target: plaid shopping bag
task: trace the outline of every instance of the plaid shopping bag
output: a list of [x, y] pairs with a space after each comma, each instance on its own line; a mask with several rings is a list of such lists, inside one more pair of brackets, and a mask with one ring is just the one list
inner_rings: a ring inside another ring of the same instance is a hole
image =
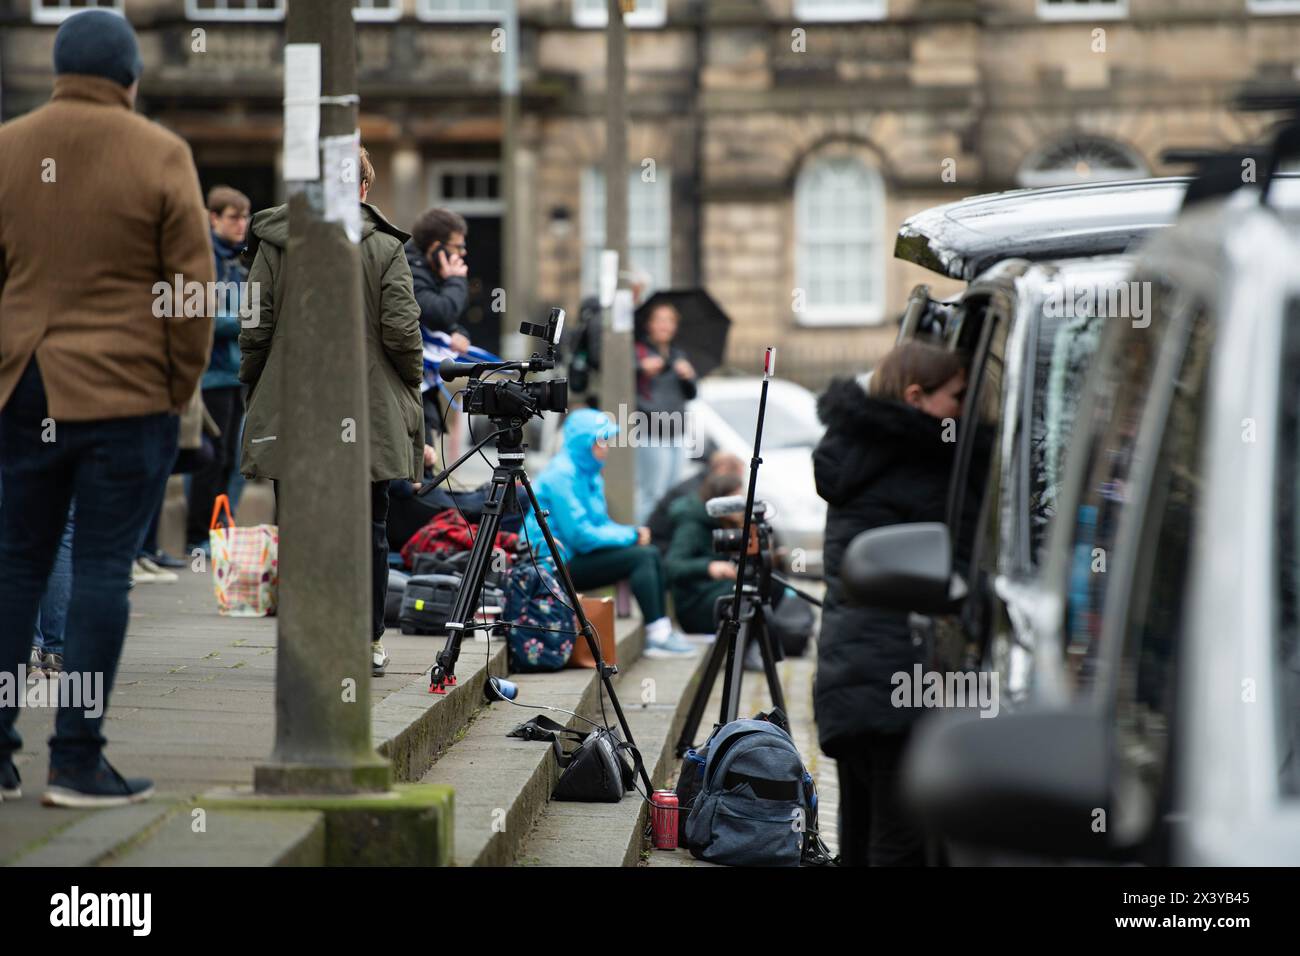
[[[235, 527], [226, 495], [219, 495], [215, 501], [210, 526], [210, 544], [214, 590], [221, 614], [232, 616], [266, 616], [275, 614], [278, 588], [278, 528], [274, 525], [261, 525], [250, 527]], [[225, 524], [221, 524], [221, 514], [224, 509]]]

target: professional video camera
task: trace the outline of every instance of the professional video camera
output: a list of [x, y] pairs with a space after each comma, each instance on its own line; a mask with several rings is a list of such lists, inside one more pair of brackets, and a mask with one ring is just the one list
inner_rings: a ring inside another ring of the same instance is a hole
[[[715, 554], [736, 560], [743, 550], [748, 559], [744, 567], [745, 583], [754, 585], [760, 600], [769, 605], [775, 604], [776, 592], [772, 589], [774, 536], [770, 520], [775, 514], [774, 508], [766, 501], [756, 501], [751, 511], [749, 542], [746, 547], [743, 528], [717, 528], [712, 533], [712, 547]], [[712, 498], [705, 504], [709, 516], [716, 519], [745, 513], [746, 497], [741, 495]]]
[[[527, 362], [462, 363], [455, 360], [446, 360], [439, 364], [439, 374], [446, 381], [468, 377], [464, 405], [467, 413], [520, 424], [543, 412], [567, 412], [568, 395], [567, 380], [562, 378], [543, 381], [525, 381], [529, 373], [553, 370], [556, 366], [556, 349], [562, 334], [565, 314], [562, 309], [552, 308], [546, 326], [524, 322], [519, 326], [522, 334], [544, 340], [547, 344], [546, 356], [535, 352]], [[489, 376], [513, 371], [518, 372], [518, 378], [489, 381]]]

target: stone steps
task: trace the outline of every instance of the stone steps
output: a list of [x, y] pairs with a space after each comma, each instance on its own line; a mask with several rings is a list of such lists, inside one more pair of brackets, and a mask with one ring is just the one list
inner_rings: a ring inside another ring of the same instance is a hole
[[[547, 802], [515, 858], [519, 865], [548, 866], [634, 866], [640, 861], [650, 809], [640, 793], [629, 793], [618, 803]], [[700, 641], [700, 653], [694, 658], [651, 659], [643, 657], [616, 679], [616, 689], [655, 789], [664, 789], [680, 762], [675, 753], [676, 739], [683, 725], [690, 702], [702, 676], [708, 645]]]
[[[599, 682], [594, 669], [567, 669], [552, 673], [511, 675], [519, 690], [516, 704], [501, 702], [482, 705], [461, 737], [438, 758], [420, 782], [451, 786], [455, 792], [453, 860], [458, 866], [498, 866], [512, 863], [531, 828], [548, 801], [557, 772], [550, 744], [507, 737], [512, 728], [541, 713], [566, 726], [585, 725], [568, 714], [538, 709], [539, 704], [593, 717], [599, 713]], [[640, 658], [644, 643], [644, 626], [638, 617], [616, 620], [617, 659], [621, 668], [630, 668]], [[606, 711], [614, 718], [606, 700]]]

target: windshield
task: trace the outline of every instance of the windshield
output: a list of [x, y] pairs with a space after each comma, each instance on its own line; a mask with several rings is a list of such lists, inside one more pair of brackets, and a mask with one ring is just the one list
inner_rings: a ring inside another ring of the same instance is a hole
[[[787, 404], [788, 395], [774, 390], [770, 392], [765, 414], [762, 447], [768, 449], [815, 447], [824, 429], [815, 416], [815, 407], [801, 402]], [[709, 398], [706, 403], [746, 442], [752, 442], [757, 420], [758, 400], [754, 398]]]

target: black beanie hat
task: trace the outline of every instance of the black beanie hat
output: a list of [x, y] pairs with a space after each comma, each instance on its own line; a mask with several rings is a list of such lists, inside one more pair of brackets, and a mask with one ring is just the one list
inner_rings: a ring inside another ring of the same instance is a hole
[[140, 77], [142, 64], [134, 30], [124, 16], [107, 10], [87, 10], [68, 17], [58, 29], [54, 44], [54, 66], [56, 74], [68, 73], [94, 75], [112, 80], [127, 88]]

